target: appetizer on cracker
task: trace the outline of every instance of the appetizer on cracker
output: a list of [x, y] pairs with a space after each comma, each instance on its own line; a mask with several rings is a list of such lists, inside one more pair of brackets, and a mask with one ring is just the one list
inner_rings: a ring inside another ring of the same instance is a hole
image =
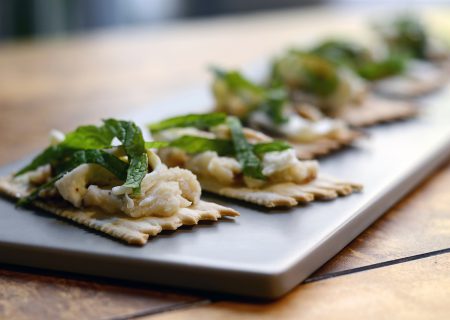
[[[321, 114], [343, 120], [350, 125], [359, 127], [384, 122], [408, 118], [416, 115], [416, 107], [409, 102], [390, 100], [377, 97], [370, 92], [370, 86], [368, 82], [353, 70], [346, 65], [336, 62], [325, 57], [323, 52], [320, 54], [313, 51], [290, 50], [274, 61], [270, 81], [274, 84], [280, 84], [289, 91], [290, 96], [299, 112], [305, 116], [313, 118]], [[309, 112], [312, 106], [316, 108], [314, 113]], [[348, 60], [353, 61], [357, 59], [352, 57]], [[304, 105], [309, 106], [305, 110]]]
[[132, 122], [108, 119], [100, 126], [82, 126], [64, 136], [61, 132], [53, 136], [52, 144], [36, 157], [26, 166], [11, 176], [0, 179], [0, 192], [19, 199], [18, 205], [31, 204], [42, 209], [132, 244], [142, 245], [146, 243], [149, 236], [155, 236], [163, 230], [174, 230], [183, 225], [197, 224], [201, 220], [216, 220], [224, 216], [235, 216], [239, 215], [235, 210], [200, 200], [201, 188], [196, 176], [186, 169], [166, 167], [151, 149], [167, 145], [159, 142], [145, 142], [141, 130]]
[[307, 119], [297, 112], [288, 98], [287, 91], [283, 87], [265, 88], [254, 83], [247, 79], [240, 73], [236, 71], [227, 71], [219, 69], [214, 69], [215, 78], [212, 87], [215, 100], [215, 111], [223, 112], [240, 118], [247, 126], [264, 132], [279, 139], [287, 140], [295, 149], [299, 158], [304, 159], [309, 159], [326, 154], [350, 144], [361, 136], [360, 132], [349, 128], [343, 121], [324, 117], [312, 118]]
[[348, 195], [363, 188], [359, 184], [344, 182], [337, 179], [319, 174], [318, 161], [301, 161], [297, 158], [295, 150], [286, 142], [274, 140], [259, 132], [243, 128], [238, 118], [220, 113], [210, 114], [192, 114], [168, 119], [148, 126], [155, 139], [169, 142], [168, 147], [159, 149], [159, 155], [162, 161], [170, 167], [178, 166], [188, 169], [196, 174], [204, 190], [227, 197], [241, 200], [267, 207], [291, 206], [320, 199], [333, 199], [339, 196]]
[[375, 89], [380, 92], [390, 96], [405, 98], [410, 98], [429, 93], [440, 88], [447, 82], [449, 74], [450, 52], [449, 48], [439, 39], [431, 34], [419, 17], [409, 14], [402, 14], [386, 22], [380, 23], [375, 29], [381, 37], [385, 46], [385, 50], [390, 55], [402, 55], [408, 57], [408, 60], [403, 71], [397, 75], [383, 79], [375, 83]]

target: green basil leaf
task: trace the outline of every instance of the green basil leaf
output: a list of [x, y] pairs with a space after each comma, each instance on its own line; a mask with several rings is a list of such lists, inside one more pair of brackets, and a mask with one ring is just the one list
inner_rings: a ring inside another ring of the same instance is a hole
[[211, 139], [202, 137], [194, 136], [190, 136], [186, 135], [179, 138], [171, 142], [170, 143], [170, 147], [175, 147], [181, 149], [190, 154], [195, 154], [207, 151], [213, 151], [217, 152], [221, 156], [229, 156], [234, 154], [234, 149], [232, 141], [228, 140], [220, 139]]
[[76, 150], [68, 160], [62, 162], [55, 166], [55, 174], [57, 175], [61, 173], [68, 172], [83, 164], [97, 164], [103, 167], [109, 171], [116, 176], [119, 180], [125, 181], [127, 177], [128, 164], [111, 154], [101, 150]]
[[[213, 151], [217, 152], [219, 156], [235, 156], [235, 151], [233, 143], [231, 140], [219, 139], [213, 139], [195, 136], [183, 136], [169, 143], [169, 147], [175, 147], [181, 149], [190, 154], [196, 154], [208, 151]], [[293, 147], [286, 142], [277, 140], [274, 141], [250, 145], [254, 153], [259, 156], [267, 152], [282, 151]]]
[[285, 90], [281, 88], [274, 88], [272, 89], [268, 89], [266, 93], [266, 102], [262, 104], [262, 108], [266, 113], [275, 125], [279, 125], [285, 123], [289, 119], [284, 115], [284, 110], [287, 105], [287, 94]]
[[288, 143], [284, 141], [280, 141], [277, 140], [265, 143], [260, 143], [253, 145], [253, 152], [257, 155], [261, 155], [269, 152], [282, 151], [292, 148], [292, 146]]
[[127, 173], [127, 177], [123, 187], [128, 187], [133, 189], [133, 194], [140, 194], [140, 189], [141, 183], [148, 171], [148, 158], [146, 152], [137, 157], [131, 158]]
[[337, 68], [333, 63], [317, 55], [302, 51], [291, 51], [276, 61], [275, 62], [272, 69], [271, 83], [281, 83], [291, 90], [300, 90], [323, 97], [331, 95], [337, 89], [340, 80]]
[[382, 60], [375, 60], [367, 49], [354, 43], [344, 41], [332, 40], [327, 40], [311, 50], [311, 52], [337, 65], [343, 65], [355, 71], [362, 77], [368, 80], [372, 81], [400, 73], [404, 71], [406, 60], [410, 57], [398, 53], [393, 54]]
[[247, 91], [251, 92], [256, 95], [263, 95], [265, 90], [261, 87], [255, 84], [243, 76], [240, 72], [232, 70], [233, 71], [226, 71], [217, 67], [211, 68], [214, 73], [216, 77], [224, 81], [229, 88], [236, 93], [238, 91]]
[[419, 17], [411, 14], [403, 14], [398, 16], [394, 19], [386, 23], [385, 26], [380, 26], [378, 29], [391, 54], [396, 54], [398, 53], [407, 55], [414, 58], [422, 59], [426, 59], [427, 49], [429, 43], [428, 32]]
[[133, 188], [133, 193], [135, 194], [140, 193], [140, 185], [142, 180], [148, 171], [148, 158], [146, 153], [145, 142], [140, 128], [133, 122], [110, 119], [104, 120], [105, 128], [110, 131], [112, 135], [118, 138], [122, 143], [122, 145], [129, 159], [129, 167], [127, 173], [127, 178], [123, 186]]
[[112, 155], [102, 150], [70, 150], [71, 154], [68, 158], [63, 160], [58, 163], [55, 158], [56, 164], [54, 168], [55, 172], [55, 176], [48, 182], [35, 189], [29, 196], [19, 199], [18, 205], [27, 205], [37, 197], [41, 191], [53, 187], [56, 181], [57, 181], [70, 171], [83, 164], [97, 164], [103, 167], [112, 173], [121, 180], [127, 179], [127, 170], [129, 170], [129, 166], [124, 162]]
[[255, 154], [251, 145], [246, 139], [243, 132], [242, 126], [239, 120], [235, 117], [228, 117], [227, 122], [228, 127], [229, 126], [230, 130], [236, 157], [240, 163], [243, 169], [243, 175], [262, 180], [267, 179], [262, 173], [262, 164], [259, 158]]
[[61, 178], [64, 174], [65, 173], [61, 173], [50, 180], [44, 184], [43, 184], [38, 187], [31, 193], [28, 196], [20, 198], [17, 202], [16, 206], [24, 206], [28, 205], [38, 197], [40, 192], [44, 190], [48, 189], [54, 186], [55, 182]]
[[140, 156], [141, 154], [146, 152], [145, 147], [145, 142], [142, 133], [140, 129], [135, 123], [131, 122], [112, 119], [108, 119], [104, 121], [105, 128], [109, 131], [112, 136], [117, 137], [117, 139], [121, 141], [125, 151], [128, 156]]
[[358, 64], [362, 64], [371, 60], [371, 55], [369, 50], [355, 43], [350, 42], [341, 40], [331, 39], [332, 40], [327, 40], [319, 44], [311, 50], [311, 54], [312, 53], [328, 60], [336, 64], [341, 65], [346, 65], [352, 67]]
[[157, 149], [167, 147], [169, 144], [169, 142], [163, 141], [148, 141], [150, 142], [145, 142], [145, 147], [146, 149], [150, 149], [154, 148]]
[[407, 61], [409, 58], [408, 56], [399, 54], [397, 55], [392, 55], [384, 60], [378, 61], [369, 62], [361, 66], [357, 67], [357, 71], [360, 76], [368, 80], [373, 81], [401, 73], [405, 70]]
[[222, 113], [210, 113], [208, 114], [192, 114], [170, 118], [160, 122], [151, 124], [148, 126], [151, 132], [153, 133], [168, 129], [175, 128], [190, 127], [194, 127], [200, 129], [207, 129], [214, 126], [224, 123], [226, 119], [226, 114]]
[[112, 140], [115, 136], [104, 126], [100, 126], [88, 125], [86, 126], [81, 126], [72, 132], [68, 133], [62, 143], [66, 147], [78, 149], [102, 149], [110, 147]]
[[18, 176], [30, 171], [36, 170], [37, 168], [47, 164], [51, 164], [70, 155], [74, 151], [60, 145], [56, 145], [54, 146], [50, 146], [32, 160], [30, 164], [27, 165], [18, 171], [14, 176]]

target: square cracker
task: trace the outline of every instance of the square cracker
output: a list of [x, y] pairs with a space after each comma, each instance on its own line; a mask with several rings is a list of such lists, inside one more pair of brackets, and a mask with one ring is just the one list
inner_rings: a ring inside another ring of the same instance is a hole
[[345, 196], [362, 190], [362, 185], [349, 182], [344, 182], [328, 176], [319, 176], [319, 177], [305, 184], [285, 183], [278, 183], [260, 188], [250, 188], [242, 186], [225, 186], [209, 181], [205, 181], [199, 178], [203, 190], [227, 197], [240, 200], [270, 208], [277, 207], [291, 207], [303, 203], [319, 200], [331, 200], [341, 196]]
[[406, 119], [416, 116], [418, 112], [416, 106], [412, 103], [408, 101], [403, 101], [381, 98], [371, 95], [365, 99], [361, 105], [350, 106], [343, 109], [341, 113], [336, 117], [343, 120], [353, 127], [363, 127], [388, 122]]
[[382, 95], [389, 97], [403, 99], [408, 99], [417, 98], [434, 92], [445, 86], [449, 79], [450, 73], [450, 68], [448, 60], [446, 63], [438, 64], [435, 65], [437, 71], [433, 72], [428, 72], [426, 77], [423, 73], [419, 78], [406, 75], [400, 76], [395, 76], [377, 81], [374, 83], [373, 87], [374, 91]]
[[342, 135], [332, 138], [326, 138], [318, 139], [309, 143], [300, 143], [287, 140], [293, 147], [296, 151], [298, 158], [304, 160], [314, 159], [321, 156], [324, 156], [350, 145], [358, 139], [364, 135], [359, 131], [354, 130], [350, 130]]
[[299, 159], [305, 160], [314, 159], [318, 157], [326, 155], [350, 145], [364, 134], [360, 131], [350, 129], [346, 132], [339, 135], [340, 136], [319, 139], [309, 142], [295, 142], [285, 137], [274, 136], [273, 138], [264, 133], [257, 131], [256, 129], [244, 128], [244, 133], [249, 141], [253, 143], [266, 142], [273, 141], [274, 138], [287, 141], [295, 150]]
[[[34, 206], [54, 214], [68, 219], [80, 224], [107, 234], [113, 237], [133, 245], [144, 245], [150, 236], [155, 236], [164, 230], [175, 230], [183, 225], [194, 225], [203, 220], [211, 220], [215, 221], [226, 216], [239, 216], [238, 212], [232, 209], [213, 203], [204, 201], [200, 201], [196, 204], [189, 207], [180, 209], [177, 213], [169, 217], [152, 217], [132, 218], [120, 213], [116, 214], [107, 214], [96, 208], [88, 208], [82, 209], [76, 208], [61, 200], [53, 199], [47, 201], [38, 200], [33, 202]], [[10, 177], [0, 178], [0, 192], [10, 197], [17, 199], [30, 193], [28, 184], [15, 180]]]

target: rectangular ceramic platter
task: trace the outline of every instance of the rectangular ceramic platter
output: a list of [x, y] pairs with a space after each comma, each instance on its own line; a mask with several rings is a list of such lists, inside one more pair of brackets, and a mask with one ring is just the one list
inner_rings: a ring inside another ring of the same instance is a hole
[[[321, 160], [321, 170], [340, 178], [365, 184], [364, 192], [329, 202], [321, 202], [285, 210], [265, 210], [209, 195], [205, 198], [233, 207], [241, 213], [241, 217], [181, 229], [175, 232], [166, 232], [149, 241], [144, 247], [133, 247], [43, 212], [15, 208], [12, 202], [0, 198], [0, 262], [151, 283], [263, 298], [275, 298], [285, 294], [332, 257], [417, 184], [448, 157], [450, 149], [450, 89], [426, 98], [422, 102], [422, 115], [414, 120], [379, 126], [368, 130], [369, 138], [358, 145]], [[127, 117], [143, 123], [182, 113], [206, 111], [211, 100], [205, 87], [181, 92], [169, 100], [148, 107], [144, 113]], [[5, 175], [22, 165], [18, 163], [0, 169], [0, 174]]]

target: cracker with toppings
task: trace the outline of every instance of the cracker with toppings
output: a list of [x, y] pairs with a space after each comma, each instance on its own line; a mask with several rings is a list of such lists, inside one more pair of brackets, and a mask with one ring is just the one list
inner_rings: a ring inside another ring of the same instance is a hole
[[[10, 197], [19, 199], [18, 205], [32, 205], [90, 228], [94, 229], [131, 244], [144, 245], [150, 236], [154, 236], [165, 230], [174, 230], [183, 225], [194, 225], [203, 220], [217, 220], [222, 217], [240, 215], [235, 210], [213, 203], [200, 200], [201, 188], [196, 176], [187, 170], [179, 168], [167, 168], [151, 149], [165, 145], [165, 143], [144, 141], [141, 130], [132, 122], [107, 119], [102, 126], [83, 126], [64, 136], [33, 159], [33, 161], [14, 175], [0, 179], [0, 192]], [[113, 147], [110, 143], [117, 138], [121, 143]]]
[[403, 69], [400, 73], [379, 80], [374, 83], [374, 89], [378, 92], [388, 96], [399, 98], [413, 98], [430, 93], [442, 87], [447, 83], [449, 75], [450, 51], [448, 45], [441, 39], [435, 36], [426, 26], [419, 17], [411, 14], [402, 14], [389, 19], [385, 19], [377, 25], [376, 30], [382, 41], [386, 52], [391, 55], [397, 55], [400, 53], [408, 57]]
[[215, 110], [239, 117], [247, 127], [262, 131], [269, 135], [278, 139], [286, 140], [294, 146], [300, 159], [311, 159], [329, 154], [351, 144], [361, 137], [361, 133], [348, 127], [346, 123], [339, 120], [322, 117], [305, 117], [289, 100], [286, 90], [280, 87], [267, 88], [252, 82], [237, 71], [228, 71], [215, 69], [215, 78], [213, 84], [213, 92], [215, 100]]
[[408, 119], [414, 117], [418, 114], [418, 109], [414, 104], [408, 101], [398, 101], [380, 98], [375, 96], [367, 97], [362, 104], [343, 109], [338, 116], [340, 118], [352, 126], [359, 127], [364, 127], [377, 124]]
[[[371, 93], [377, 83], [399, 76], [403, 68], [403, 60], [398, 61], [392, 57], [388, 57], [384, 60], [373, 60], [368, 50], [353, 43], [333, 40], [321, 43], [308, 51], [291, 51], [282, 56], [274, 63], [271, 81], [281, 83], [289, 91], [297, 112], [306, 118], [322, 122], [325, 116], [340, 120], [353, 127], [369, 126], [379, 123], [401, 120], [413, 117], [417, 114], [417, 109], [413, 103], [380, 98]], [[315, 107], [304, 110], [303, 104]], [[310, 77], [304, 77], [305, 73], [310, 74]]]
[[376, 81], [373, 85], [374, 91], [388, 97], [409, 99], [416, 98], [432, 93], [440, 89], [448, 82], [450, 71], [449, 65], [435, 65], [429, 62], [423, 61], [414, 61], [409, 63], [404, 73]]
[[170, 167], [179, 166], [190, 170], [198, 177], [203, 189], [223, 196], [248, 202], [267, 207], [287, 207], [316, 200], [329, 200], [363, 190], [362, 186], [356, 183], [345, 182], [319, 174], [318, 161], [302, 161], [298, 159], [295, 149], [289, 144], [283, 141], [273, 140], [254, 130], [242, 128], [240, 121], [234, 117], [228, 117], [223, 114], [214, 114], [194, 114], [172, 118], [149, 126], [154, 137], [159, 140], [169, 142], [168, 147], [159, 150], [159, 155], [162, 161]]

